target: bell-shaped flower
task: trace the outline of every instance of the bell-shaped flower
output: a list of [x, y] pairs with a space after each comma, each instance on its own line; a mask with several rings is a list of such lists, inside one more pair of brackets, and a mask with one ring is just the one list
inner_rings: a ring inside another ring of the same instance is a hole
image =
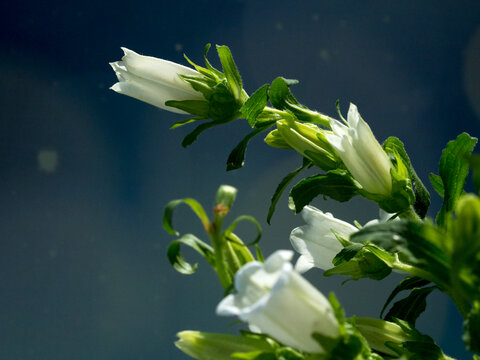
[[[334, 217], [331, 213], [326, 213], [312, 206], [305, 206], [301, 212], [302, 217], [307, 224], [296, 228], [291, 232], [290, 239], [292, 246], [300, 255], [294, 268], [299, 272], [303, 273], [315, 267], [325, 270], [333, 268], [332, 262], [335, 256], [344, 248], [338, 239], [337, 235], [343, 238], [348, 239], [350, 235], [358, 231], [357, 227]], [[390, 214], [380, 209], [379, 219], [375, 219], [366, 223], [364, 227], [373, 225], [390, 220], [393, 214]]]
[[394, 168], [388, 156], [376, 139], [367, 123], [363, 120], [354, 104], [350, 104], [347, 119], [347, 126], [334, 119], [330, 119], [330, 125], [334, 133], [325, 135], [330, 144], [336, 151], [349, 171], [362, 187], [366, 191], [371, 194], [386, 196], [390, 195], [392, 188], [392, 179], [390, 171]]
[[220, 302], [217, 308], [217, 315], [234, 315], [247, 322], [252, 331], [263, 333], [268, 335], [282, 343], [295, 349], [312, 353], [319, 353], [324, 351], [320, 344], [312, 338], [312, 333], [319, 333], [324, 336], [335, 337], [339, 336], [338, 323], [331, 305], [325, 296], [294, 270], [290, 261], [293, 255], [293, 251], [279, 250], [274, 253], [263, 263], [255, 261], [248, 263], [239, 270], [235, 277], [235, 287], [238, 293], [229, 295]]
[[139, 55], [133, 51], [123, 47], [124, 55], [121, 61], [109, 63], [117, 75], [118, 81], [110, 88], [118, 93], [129, 96], [166, 110], [177, 113], [186, 114], [187, 112], [181, 110], [170, 106], [165, 105], [165, 102], [171, 100], [181, 101], [186, 100], [204, 100], [202, 93], [194, 90], [191, 85], [182, 79], [179, 75], [188, 76], [202, 76], [199, 72], [190, 68], [165, 60], [153, 57]]
[[301, 255], [297, 261], [295, 268], [301, 273], [305, 272], [313, 267], [317, 267], [324, 270], [327, 270], [333, 267], [332, 260], [343, 248], [335, 234], [348, 238], [348, 236], [359, 230], [354, 226], [336, 218], [330, 213], [325, 213], [312, 206], [305, 206], [302, 210], [301, 214], [306, 224], [296, 228], [291, 232], [290, 238], [293, 248]]

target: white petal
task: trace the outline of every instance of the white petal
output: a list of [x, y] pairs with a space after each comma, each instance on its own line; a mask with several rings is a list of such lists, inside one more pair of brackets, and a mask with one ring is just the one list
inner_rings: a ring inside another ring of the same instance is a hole
[[347, 120], [349, 124], [350, 127], [355, 128], [356, 128], [358, 122], [360, 117], [357, 106], [352, 103], [350, 103], [349, 110], [347, 116]]
[[170, 84], [170, 85], [184, 90], [201, 97], [201, 94], [193, 90], [189, 84], [179, 78], [178, 74], [193, 76], [200, 76], [201, 74], [192, 69], [170, 61], [148, 56], [142, 56], [133, 51], [123, 47], [122, 48], [125, 54], [122, 61], [127, 69], [139, 77], [164, 84]]
[[314, 267], [314, 263], [312, 258], [308, 256], [304, 255], [301, 255], [298, 259], [295, 265], [295, 269], [298, 273], [302, 274]]

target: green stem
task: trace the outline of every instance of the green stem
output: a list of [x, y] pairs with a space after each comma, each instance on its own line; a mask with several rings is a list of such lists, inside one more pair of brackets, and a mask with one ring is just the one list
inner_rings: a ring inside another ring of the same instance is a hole
[[423, 222], [422, 220], [417, 214], [411, 206], [404, 211], [397, 214], [402, 219], [407, 219], [412, 220], [418, 222]]
[[394, 254], [396, 259], [392, 264], [392, 268], [403, 271], [407, 273], [430, 281], [438, 285], [438, 286], [443, 287], [444, 283], [432, 273], [424, 270], [415, 266], [409, 265], [402, 262], [398, 258], [398, 254]]
[[221, 216], [215, 215], [215, 218], [211, 225], [209, 233], [214, 248], [215, 258], [215, 269], [221, 283], [222, 287], [226, 290], [232, 285], [232, 280], [228, 272], [224, 256], [221, 232], [223, 219]]

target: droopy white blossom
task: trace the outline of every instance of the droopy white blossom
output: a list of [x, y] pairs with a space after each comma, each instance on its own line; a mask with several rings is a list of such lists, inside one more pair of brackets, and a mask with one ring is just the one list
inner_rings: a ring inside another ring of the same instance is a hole
[[358, 228], [348, 223], [336, 218], [330, 213], [325, 213], [318, 209], [312, 206], [305, 206], [300, 213], [307, 224], [296, 228], [291, 233], [290, 238], [293, 248], [301, 255], [297, 261], [295, 268], [301, 273], [305, 272], [313, 267], [317, 267], [324, 270], [327, 270], [333, 267], [332, 260], [343, 248], [343, 247], [333, 232], [337, 232], [340, 236], [347, 237], [358, 230]]
[[[327, 270], [333, 267], [332, 262], [334, 258], [343, 248], [343, 247], [335, 235], [335, 233], [347, 239], [352, 234], [360, 230], [358, 228], [346, 222], [336, 218], [330, 213], [325, 213], [318, 209], [312, 206], [305, 206], [301, 212], [302, 217], [307, 224], [296, 228], [291, 233], [290, 240], [293, 247], [300, 255], [294, 268], [299, 272], [303, 273], [314, 267]], [[375, 219], [368, 222], [363, 226], [365, 227], [377, 224], [389, 220], [393, 214], [390, 214], [380, 209], [379, 219]]]
[[118, 78], [118, 82], [113, 85], [111, 89], [117, 92], [137, 99], [166, 110], [177, 113], [185, 114], [185, 112], [176, 108], [165, 105], [165, 102], [169, 100], [203, 100], [203, 95], [199, 92], [195, 91], [190, 85], [179, 77], [179, 75], [200, 76], [201, 74], [190, 68], [165, 60], [153, 57], [139, 55], [133, 51], [123, 47], [124, 55], [121, 61], [110, 63]]
[[238, 293], [229, 295], [220, 302], [217, 308], [217, 315], [234, 315], [247, 322], [253, 332], [265, 333], [286, 345], [306, 352], [315, 353], [323, 352], [323, 348], [311, 337], [312, 333], [316, 332], [326, 336], [335, 337], [339, 335], [338, 323], [331, 306], [326, 297], [294, 270], [290, 262], [294, 252], [285, 250], [278, 250], [262, 263], [254, 261], [243, 266], [237, 273], [235, 277], [235, 287]]
[[391, 192], [392, 188], [392, 181], [390, 170], [393, 168], [390, 159], [376, 139], [367, 123], [363, 120], [354, 104], [350, 104], [347, 117], [348, 127], [337, 120], [331, 119], [330, 124], [334, 134], [326, 134], [327, 139], [331, 145], [337, 152], [349, 171], [365, 190], [370, 193], [388, 196]]

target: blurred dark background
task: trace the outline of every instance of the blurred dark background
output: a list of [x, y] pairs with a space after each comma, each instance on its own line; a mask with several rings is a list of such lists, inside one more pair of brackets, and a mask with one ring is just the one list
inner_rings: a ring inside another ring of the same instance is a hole
[[[279, 180], [301, 162], [296, 153], [269, 148], [258, 138], [251, 143], [245, 168], [227, 173], [224, 166], [229, 152], [250, 129], [244, 120], [211, 130], [186, 150], [180, 146], [182, 138], [194, 128], [186, 126], [172, 131], [168, 129], [180, 117], [108, 90], [117, 79], [107, 63], [121, 58], [120, 45], [144, 54], [184, 63], [183, 52], [200, 64], [205, 43], [224, 44], [231, 48], [248, 93], [279, 76], [301, 80], [292, 90], [299, 100], [310, 107], [335, 116], [335, 100], [340, 99], [344, 112], [353, 101], [381, 141], [393, 134], [402, 140], [420, 176], [427, 182], [429, 172], [436, 172], [441, 151], [447, 142], [464, 130], [477, 137], [480, 129], [480, 2], [476, 1], [239, 1], [182, 1], [137, 2], [19, 1], [5, 0], [0, 5], [1, 120], [0, 125], [0, 359], [188, 359], [173, 346], [176, 332], [188, 329], [236, 333], [238, 325], [215, 315], [215, 308], [223, 293], [216, 277], [203, 261], [187, 251], [187, 258], [200, 261], [199, 271], [194, 276], [183, 276], [171, 269], [164, 253], [171, 238], [161, 229], [163, 206], [173, 198], [195, 197], [210, 210], [217, 187], [224, 182], [238, 187], [239, 195], [231, 214], [253, 214], [265, 227], [261, 245], [267, 255], [276, 248], [289, 248], [289, 232], [304, 222], [287, 209], [287, 196], [283, 197], [269, 227], [265, 222], [269, 200]], [[396, 275], [378, 283], [365, 280], [341, 284], [342, 278], [326, 278], [313, 269], [307, 276], [325, 293], [334, 290], [348, 315], [378, 316], [384, 300], [401, 277]], [[439, 293], [428, 298], [428, 309], [419, 321], [420, 329], [430, 333], [450, 356], [469, 360], [461, 341], [461, 319], [452, 302]], [[363, 223], [377, 216], [375, 206], [359, 198], [348, 205], [317, 199], [314, 204], [340, 218]], [[185, 208], [179, 208], [174, 219], [179, 230], [204, 237], [195, 217]], [[429, 215], [433, 218], [441, 203], [432, 189], [433, 204]], [[240, 233], [247, 238], [254, 233], [248, 227]], [[218, 65], [214, 50], [209, 57]]]

